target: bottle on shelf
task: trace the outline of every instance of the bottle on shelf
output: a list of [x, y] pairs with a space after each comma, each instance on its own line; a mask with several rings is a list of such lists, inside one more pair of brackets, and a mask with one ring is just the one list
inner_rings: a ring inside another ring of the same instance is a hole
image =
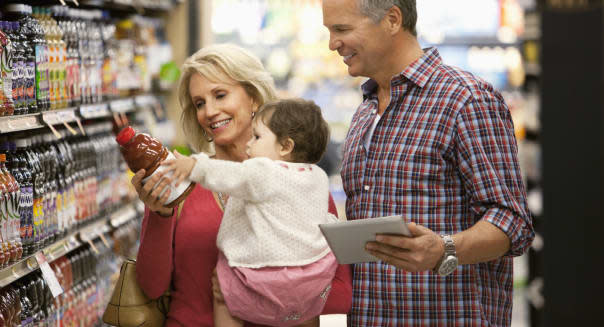
[[24, 4], [8, 4], [3, 9], [4, 17], [13, 23], [18, 23], [17, 33], [18, 32], [22, 61], [21, 68], [23, 72], [19, 72], [21, 79], [22, 94], [20, 94], [20, 110], [16, 114], [21, 114], [34, 113], [38, 112], [38, 108], [36, 92], [36, 38], [37, 40], [35, 23], [32, 17], [32, 7]]
[[20, 115], [26, 112], [27, 108], [24, 89], [25, 87], [25, 51], [23, 47], [23, 40], [25, 36], [19, 33], [20, 26], [18, 22], [5, 22], [5, 31], [11, 40], [11, 48], [12, 58], [9, 62], [10, 66], [10, 82], [12, 89], [12, 97], [14, 104], [14, 115]]
[[[143, 181], [144, 183], [153, 174], [157, 171], [162, 171], [161, 163], [166, 160], [175, 158], [173, 154], [158, 140], [145, 133], [137, 133], [132, 127], [128, 126], [117, 134], [116, 141], [120, 146], [120, 150], [128, 166], [132, 172], [136, 172], [141, 169], [145, 169], [145, 175]], [[192, 182], [178, 184], [177, 188], [174, 184], [170, 185], [170, 194], [168, 199], [165, 204], [168, 207], [175, 207], [188, 196], [196, 184]]]
[[12, 57], [12, 42], [9, 36], [8, 29], [10, 28], [5, 21], [0, 21], [0, 116], [8, 115], [12, 115], [14, 108], [14, 103], [12, 97], [12, 80], [11, 71], [12, 63], [11, 65]]
[[[15, 178], [6, 167], [6, 153], [0, 153], [0, 170], [8, 184], [8, 189], [10, 194], [7, 203], [7, 216], [8, 220], [7, 233], [8, 241], [10, 244], [11, 250], [11, 262], [14, 262], [20, 259], [23, 252], [19, 231], [20, 219], [19, 212], [20, 190], [20, 186]], [[13, 249], [15, 254], [12, 254]]]
[[3, 247], [5, 250], [5, 254], [8, 254], [8, 259], [4, 264], [9, 264], [14, 262], [17, 260], [18, 252], [18, 246], [13, 237], [15, 208], [15, 203], [18, 187], [12, 176], [5, 168], [6, 157], [6, 153], [0, 153], [0, 182], [3, 186], [2, 190], [4, 194], [4, 200], [2, 204], [2, 236], [4, 243]]

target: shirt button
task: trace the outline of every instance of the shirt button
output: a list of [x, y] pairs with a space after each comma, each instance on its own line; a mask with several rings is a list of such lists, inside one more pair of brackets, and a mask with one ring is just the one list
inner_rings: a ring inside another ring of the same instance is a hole
[[370, 186], [369, 185], [365, 185], [364, 188], [365, 191], [369, 191], [370, 190]]

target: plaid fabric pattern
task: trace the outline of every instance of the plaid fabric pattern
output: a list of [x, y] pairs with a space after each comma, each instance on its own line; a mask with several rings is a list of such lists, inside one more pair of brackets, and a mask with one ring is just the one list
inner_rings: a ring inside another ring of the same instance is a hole
[[479, 220], [489, 221], [506, 233], [511, 241], [511, 250], [503, 258], [485, 263], [459, 266], [452, 275], [441, 277], [432, 272], [410, 273], [381, 262], [353, 265], [353, 305], [347, 321], [350, 326], [509, 326], [511, 322], [512, 294], [512, 256], [522, 254], [530, 244], [534, 236], [517, 157], [517, 147], [510, 113], [502, 97], [492, 86], [469, 73], [444, 65], [436, 49], [425, 49], [425, 55], [391, 80], [391, 101], [377, 125], [368, 150], [363, 147], [363, 139], [377, 112], [377, 83], [369, 79], [363, 86], [364, 100], [353, 117], [344, 146], [343, 166], [341, 173], [347, 198], [346, 211], [348, 219], [352, 220], [399, 214], [440, 234], [454, 234], [470, 228]]

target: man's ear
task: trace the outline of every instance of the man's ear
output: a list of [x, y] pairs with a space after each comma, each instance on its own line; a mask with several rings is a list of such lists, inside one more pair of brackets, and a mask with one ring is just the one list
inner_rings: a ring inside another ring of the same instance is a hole
[[290, 155], [293, 152], [295, 145], [294, 139], [288, 138], [283, 142], [281, 144], [281, 149], [279, 152], [280, 155], [285, 158], [286, 157]]
[[394, 35], [399, 32], [403, 25], [403, 16], [401, 10], [396, 6], [392, 6], [386, 13], [381, 22], [385, 25], [389, 32]]

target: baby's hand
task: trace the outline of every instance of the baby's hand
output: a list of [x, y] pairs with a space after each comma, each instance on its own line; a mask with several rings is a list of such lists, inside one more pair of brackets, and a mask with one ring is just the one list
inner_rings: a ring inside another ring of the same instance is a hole
[[173, 152], [176, 159], [163, 161], [162, 165], [166, 167], [166, 172], [173, 172], [173, 178], [175, 182], [175, 186], [177, 186], [185, 179], [189, 177], [192, 170], [195, 164], [195, 159], [185, 156], [181, 154], [175, 150]]

